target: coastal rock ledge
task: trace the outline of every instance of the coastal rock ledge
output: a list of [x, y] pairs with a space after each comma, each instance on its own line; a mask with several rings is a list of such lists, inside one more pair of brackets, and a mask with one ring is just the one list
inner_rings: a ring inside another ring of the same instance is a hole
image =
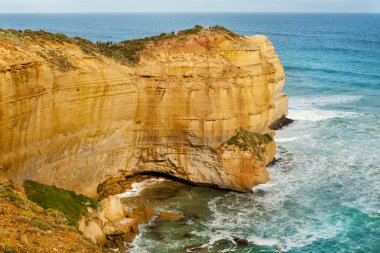
[[109, 179], [132, 176], [138, 173], [159, 172], [197, 184], [204, 184], [239, 191], [249, 191], [255, 185], [267, 182], [269, 177], [266, 165], [273, 160], [276, 150], [273, 131], [269, 129], [270, 125], [287, 115], [288, 97], [282, 91], [285, 79], [284, 70], [269, 39], [260, 35], [248, 37], [238, 35], [221, 28], [210, 28], [159, 37], [151, 41], [147, 39], [138, 54], [138, 62], [124, 63], [101, 50], [91, 50], [90, 42], [72, 38], [41, 32], [0, 31], [0, 174], [19, 182], [29, 179], [71, 190], [93, 197], [97, 197], [97, 186]]

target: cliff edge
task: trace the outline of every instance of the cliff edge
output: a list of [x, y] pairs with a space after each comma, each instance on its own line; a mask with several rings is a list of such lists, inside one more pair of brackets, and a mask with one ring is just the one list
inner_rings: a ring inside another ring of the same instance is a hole
[[19, 182], [29, 179], [71, 190], [96, 198], [98, 185], [111, 178], [124, 177], [145, 172], [160, 172], [195, 183], [204, 184], [240, 191], [249, 191], [254, 185], [267, 182], [269, 177], [266, 165], [273, 160], [276, 150], [273, 139], [274, 133], [268, 126], [287, 115], [287, 95], [282, 93], [285, 77], [283, 68], [268, 38], [264, 36], [243, 37], [219, 27], [204, 29], [197, 27], [175, 34], [168, 34], [140, 40], [95, 44], [79, 38], [70, 38], [63, 35], [28, 31], [0, 30], [0, 174]]

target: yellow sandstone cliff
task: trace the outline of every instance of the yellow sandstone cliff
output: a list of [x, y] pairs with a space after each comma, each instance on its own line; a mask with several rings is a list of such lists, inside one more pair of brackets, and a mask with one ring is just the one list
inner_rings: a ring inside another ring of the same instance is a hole
[[90, 53], [75, 44], [40, 39], [32, 40], [0, 32], [0, 173], [17, 181], [30, 179], [76, 191], [93, 197], [97, 197], [97, 186], [109, 178], [144, 172], [159, 172], [196, 183], [207, 184], [239, 191], [249, 191], [254, 185], [266, 182], [269, 178], [266, 166], [275, 156], [274, 132], [267, 127], [287, 114], [287, 95], [281, 92], [285, 79], [283, 68], [269, 40], [264, 36], [245, 37], [234, 35], [222, 29], [202, 29], [196, 33], [170, 38], [157, 42], [148, 43], [140, 53], [138, 64], [124, 65], [99, 53]]

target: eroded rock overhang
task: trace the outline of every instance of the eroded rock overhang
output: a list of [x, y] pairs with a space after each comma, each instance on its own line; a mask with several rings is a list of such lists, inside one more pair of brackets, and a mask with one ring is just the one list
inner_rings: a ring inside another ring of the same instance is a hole
[[[150, 44], [140, 53], [140, 61], [135, 66], [127, 66], [100, 55], [90, 55], [74, 44], [48, 42], [43, 45], [9, 40], [1, 40], [0, 95], [0, 173], [19, 181], [30, 179], [72, 190], [95, 197], [97, 186], [109, 178], [151, 171], [165, 173], [186, 180], [241, 191], [249, 191], [254, 185], [266, 182], [269, 178], [266, 166], [273, 158], [275, 153], [274, 133], [269, 126], [287, 114], [288, 103], [286, 94], [282, 93], [285, 77], [284, 71], [271, 43], [265, 36], [233, 36], [226, 32], [205, 29], [181, 39], [173, 38]], [[63, 69], [49, 58], [49, 51], [56, 52], [70, 63], [70, 69]], [[234, 138], [241, 141], [231, 142]]]

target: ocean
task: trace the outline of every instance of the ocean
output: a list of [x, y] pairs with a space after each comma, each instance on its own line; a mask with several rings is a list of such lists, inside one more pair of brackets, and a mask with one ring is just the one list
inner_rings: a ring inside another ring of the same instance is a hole
[[270, 168], [271, 179], [269, 183], [255, 187], [252, 193], [239, 193], [199, 187], [184, 186], [178, 187], [169, 183], [165, 184], [165, 191], [155, 188], [149, 190], [159, 196], [151, 201], [157, 201], [160, 208], [183, 211], [190, 219], [178, 222], [163, 222], [156, 220], [142, 227], [140, 234], [133, 244], [131, 252], [347, 252], [380, 252], [380, 14], [218, 14], [163, 14], [0, 14], [0, 27], [20, 29], [42, 29], [86, 38], [95, 41], [116, 41], [153, 35], [192, 27], [197, 24], [205, 26], [222, 25], [242, 35], [266, 34], [273, 43], [286, 71], [287, 79], [284, 90], [290, 97], [289, 116], [296, 121], [276, 134], [279, 162]]

